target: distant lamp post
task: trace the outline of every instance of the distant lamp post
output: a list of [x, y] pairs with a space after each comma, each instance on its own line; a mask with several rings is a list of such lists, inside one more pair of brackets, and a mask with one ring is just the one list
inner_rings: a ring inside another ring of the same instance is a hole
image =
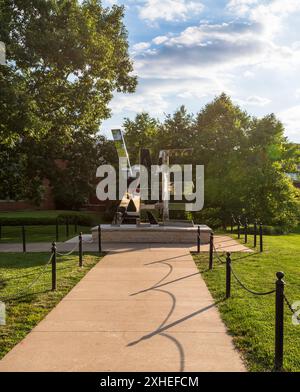
[[5, 65], [6, 63], [6, 53], [5, 46], [4, 42], [0, 41], [0, 65]]

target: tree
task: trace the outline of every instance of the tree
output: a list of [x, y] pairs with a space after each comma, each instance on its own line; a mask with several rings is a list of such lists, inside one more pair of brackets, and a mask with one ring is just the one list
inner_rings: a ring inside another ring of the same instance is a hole
[[125, 132], [125, 139], [131, 163], [131, 164], [135, 164], [139, 163], [140, 149], [143, 148], [149, 148], [151, 151], [153, 160], [158, 159], [155, 155], [157, 148], [157, 144], [159, 143], [158, 130], [159, 122], [146, 113], [140, 113], [142, 114], [137, 114], [134, 120], [130, 120], [129, 118], [126, 118], [123, 125]]
[[[10, 125], [9, 121], [4, 122], [6, 134], [0, 141], [2, 143], [30, 135], [39, 138], [48, 134], [55, 138], [58, 143], [64, 143], [78, 128], [90, 134], [96, 133], [102, 120], [108, 117], [110, 112], [107, 106], [112, 97], [113, 91], [133, 92], [136, 85], [136, 78], [131, 76], [132, 66], [128, 53], [127, 34], [122, 21], [124, 11], [122, 7], [103, 8], [99, 0], [87, 0], [80, 3], [78, 0], [3, 0], [0, 7], [0, 39], [6, 43], [9, 72], [1, 65], [0, 70], [0, 81], [5, 79], [7, 87], [1, 103], [10, 109], [13, 118], [17, 108], [11, 105], [18, 96], [21, 103], [25, 105], [24, 118], [18, 127]], [[11, 75], [8, 79], [7, 72]]]
[[[7, 66], [0, 66], [0, 146], [10, 149], [10, 157], [21, 148], [27, 168], [22, 171], [22, 184], [29, 189], [14, 193], [30, 194], [32, 198], [39, 199], [42, 179], [57, 171], [55, 160], [67, 158], [73, 162], [70, 152], [76, 150], [76, 143], [83, 147], [82, 158], [97, 159], [84, 148], [97, 140], [94, 136], [98, 131], [101, 121], [111, 115], [108, 105], [115, 90], [128, 93], [135, 91], [136, 77], [132, 75], [132, 65], [128, 52], [127, 34], [123, 22], [124, 11], [123, 7], [104, 8], [98, 0], [87, 0], [80, 2], [76, 0], [0, 0], [0, 40], [6, 43]], [[32, 194], [31, 182], [35, 178], [37, 194]], [[83, 183], [77, 189], [88, 189], [89, 178]], [[17, 185], [12, 176], [12, 185], [6, 182], [8, 189]], [[66, 193], [66, 189], [62, 187], [62, 192]]]
[[[158, 132], [147, 133], [149, 123], [141, 123], [141, 118], [136, 117], [135, 121], [126, 120], [126, 139], [131, 136], [136, 150], [143, 144], [157, 153], [160, 149], [183, 148], [193, 147], [192, 163], [205, 165], [205, 209], [199, 213], [194, 214], [195, 221], [205, 222], [213, 226], [228, 225], [232, 214], [237, 215], [242, 214], [246, 215], [251, 219], [257, 218], [262, 219], [265, 224], [272, 224], [290, 228], [299, 222], [299, 193], [285, 173], [295, 169], [295, 165], [299, 160], [299, 147], [289, 144], [284, 135], [284, 129], [273, 113], [260, 119], [250, 116], [238, 106], [234, 105], [230, 97], [223, 93], [205, 106], [195, 117], [190, 115], [183, 106], [173, 114], [166, 116], [165, 121], [157, 125]], [[150, 119], [149, 115], [143, 113], [143, 119]], [[181, 161], [177, 163], [190, 163]]]

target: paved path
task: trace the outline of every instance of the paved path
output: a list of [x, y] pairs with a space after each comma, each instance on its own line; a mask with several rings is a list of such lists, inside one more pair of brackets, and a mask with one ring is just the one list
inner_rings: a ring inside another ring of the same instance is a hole
[[[231, 237], [219, 235], [214, 235], [214, 243], [217, 250], [221, 252], [229, 251], [230, 252], [252, 252], [252, 250], [233, 239]], [[149, 244], [145, 243], [137, 244], [102, 243], [102, 251], [127, 251], [139, 249], [149, 249], [149, 247], [156, 248], [161, 248], [161, 244]], [[27, 243], [27, 252], [50, 252], [51, 248], [51, 244], [38, 242], [39, 243]], [[57, 243], [58, 252], [68, 252], [74, 248], [78, 242], [78, 237], [75, 237], [64, 243]], [[23, 252], [22, 244], [9, 243], [0, 243], [0, 252]], [[98, 243], [90, 243], [91, 239], [91, 235], [84, 235], [83, 249], [86, 251], [98, 251]], [[196, 251], [196, 244], [178, 244], [178, 248], [185, 249], [192, 251]], [[209, 252], [209, 244], [201, 245], [201, 252]], [[173, 248], [175, 244], [164, 244], [164, 248]]]
[[181, 247], [175, 248], [157, 244], [114, 251], [105, 256], [49, 314], [32, 332], [0, 361], [0, 371], [246, 371], [221, 320], [213, 300], [191, 257], [189, 250]]

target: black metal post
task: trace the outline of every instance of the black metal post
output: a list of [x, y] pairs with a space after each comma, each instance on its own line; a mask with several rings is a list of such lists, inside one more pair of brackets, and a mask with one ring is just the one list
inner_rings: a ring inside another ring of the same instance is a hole
[[200, 226], [198, 226], [197, 231], [197, 253], [200, 254]]
[[54, 241], [52, 244], [52, 262], [52, 291], [55, 291], [56, 289], [56, 254], [57, 250], [56, 248], [56, 244]]
[[248, 222], [247, 218], [245, 219], [244, 232], [245, 237], [244, 240], [246, 244], [248, 241]]
[[261, 222], [260, 224], [259, 230], [260, 240], [260, 251], [262, 254], [263, 250], [263, 227]]
[[238, 218], [238, 239], [240, 239], [240, 229], [241, 223], [240, 218]]
[[56, 219], [56, 242], [60, 241], [59, 240], [59, 230], [58, 219]]
[[275, 370], [280, 372], [283, 368], [283, 349], [284, 327], [284, 287], [285, 283], [282, 279], [284, 278], [284, 272], [277, 272], [276, 277], [277, 275], [276, 288], [276, 304], [275, 308], [276, 312], [275, 327]]
[[25, 226], [22, 226], [22, 240], [23, 248], [23, 252], [26, 253], [26, 239], [25, 230]]
[[231, 294], [231, 253], [227, 252], [226, 263], [226, 299], [230, 298]]
[[69, 237], [69, 219], [70, 218], [66, 217], [66, 237]]
[[254, 226], [254, 247], [258, 246], [257, 245], [257, 222], [255, 219]]
[[213, 268], [213, 254], [214, 248], [213, 250], [214, 244], [214, 234], [215, 233], [211, 232], [210, 239], [209, 256], [209, 269], [212, 270]]
[[98, 243], [99, 253], [103, 252], [102, 251], [102, 247], [101, 234], [101, 225], [98, 225]]
[[82, 267], [83, 265], [83, 256], [82, 241], [82, 232], [80, 232], [79, 237], [79, 267]]

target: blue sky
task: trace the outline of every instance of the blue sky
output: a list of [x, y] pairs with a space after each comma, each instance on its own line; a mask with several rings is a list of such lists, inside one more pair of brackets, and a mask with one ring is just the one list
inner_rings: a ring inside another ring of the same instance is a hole
[[291, 141], [300, 143], [300, 0], [105, 0], [103, 5], [124, 4], [126, 11], [125, 23], [129, 34], [130, 52], [139, 83], [135, 94], [116, 94], [110, 106], [112, 110], [112, 118], [102, 123], [101, 132], [110, 137], [110, 129], [122, 125], [124, 117], [134, 118], [137, 112], [148, 111], [152, 116], [162, 119], [165, 113], [171, 113], [183, 103], [191, 113], [197, 113], [203, 106], [223, 91], [230, 95], [235, 102], [250, 113], [259, 117], [273, 112], [285, 124], [286, 134]]

